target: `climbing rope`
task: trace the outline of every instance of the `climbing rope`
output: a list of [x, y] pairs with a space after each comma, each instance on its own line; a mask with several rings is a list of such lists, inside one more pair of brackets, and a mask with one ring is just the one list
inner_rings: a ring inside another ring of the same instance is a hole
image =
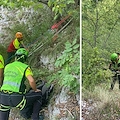
[[66, 19], [72, 15], [72, 12], [71, 14], [67, 16], [58, 23], [57, 24], [55, 23], [51, 28], [51, 29], [58, 28]]
[[[60, 32], [71, 22], [73, 18], [63, 27], [62, 28], [62, 29], [58, 30], [60, 31], [57, 31], [59, 26], [68, 18], [72, 15], [72, 13], [70, 14], [63, 19], [59, 22], [56, 24], [56, 23], [50, 28], [52, 29], [49, 29], [41, 36], [26, 46], [25, 48], [29, 48], [34, 44], [46, 34], [52, 30], [52, 32], [54, 28], [56, 28], [56, 32], [53, 37], [55, 37], [53, 40], [54, 40], [59, 36], [56, 37], [56, 35]], [[36, 51], [44, 45], [45, 45], [46, 41], [45, 43], [38, 47], [37, 46], [37, 50], [35, 47], [34, 51], [29, 54], [30, 57], [35, 51]], [[12, 56], [5, 61], [5, 62], [14, 57], [16, 56], [14, 55]], [[42, 43], [38, 44], [39, 45]]]
[[[74, 18], [70, 19], [68, 23], [61, 28], [57, 33], [57, 34], [61, 32], [73, 19]], [[54, 34], [53, 38], [55, 36]]]
[[26, 48], [30, 47], [34, 44], [41, 38], [46, 34], [52, 30], [50, 29], [48, 29], [45, 33], [35, 40], [25, 47]]
[[51, 28], [52, 30], [56, 28], [56, 32], [53, 38], [53, 42], [54, 41], [59, 37], [57, 33], [58, 33], [58, 27], [68, 18], [72, 15], [72, 13], [70, 14], [63, 19], [58, 23], [57, 24], [55, 23]]
[[[40, 46], [39, 45], [42, 43], [38, 44], [38, 47], [37, 48], [33, 48], [35, 49], [30, 53], [29, 52], [28, 58], [30, 56], [35, 52], [45, 45], [47, 42], [47, 40], [45, 43]], [[70, 19], [68, 23], [63, 26], [57, 33], [57, 34], [61, 32], [73, 19], [74, 18]], [[54, 37], [56, 35], [54, 34], [52, 37]]]
[[[70, 14], [60, 21], [60, 22], [56, 24], [56, 23], [50, 28], [52, 29], [48, 29], [47, 32], [44, 33], [46, 33], [49, 32], [55, 28], [57, 28], [68, 18], [72, 15], [72, 13]], [[38, 38], [28, 45], [27, 44], [26, 48], [29, 47], [30, 47], [37, 42], [40, 38], [44, 36], [46, 34], [44, 34]], [[66, 24], [65, 28], [67, 26]], [[54, 37], [56, 35], [55, 33]], [[69, 25], [69, 22], [68, 23]]]

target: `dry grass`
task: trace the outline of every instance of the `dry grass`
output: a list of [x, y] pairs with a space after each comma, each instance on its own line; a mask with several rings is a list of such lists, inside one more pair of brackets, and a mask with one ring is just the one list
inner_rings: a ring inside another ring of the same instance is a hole
[[[24, 119], [24, 118], [20, 116], [19, 111], [17, 108], [12, 108], [10, 112], [9, 119], [9, 120], [26, 120], [26, 119]], [[32, 119], [28, 119], [27, 120], [31, 120]]]
[[95, 103], [96, 105], [91, 111], [90, 110], [88, 115], [84, 115], [86, 119], [87, 120], [94, 120], [92, 119], [97, 120], [119, 120], [120, 118], [120, 90], [117, 88], [119, 88], [117, 83], [116, 83], [113, 91], [110, 92], [107, 86], [104, 86], [104, 84], [99, 85], [101, 86], [96, 86], [94, 91], [91, 92], [87, 90], [83, 90], [82, 95], [82, 100], [88, 102], [90, 98], [93, 102], [92, 104]]

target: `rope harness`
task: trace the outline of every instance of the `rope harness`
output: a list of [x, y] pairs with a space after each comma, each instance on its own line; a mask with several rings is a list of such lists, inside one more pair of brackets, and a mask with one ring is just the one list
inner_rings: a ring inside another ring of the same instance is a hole
[[[22, 102], [18, 102], [20, 103], [14, 107], [16, 107], [20, 110], [22, 110], [24, 107], [26, 103], [26, 100], [24, 95], [23, 98], [21, 101]], [[13, 107], [9, 106], [6, 106], [2, 104], [0, 104], [0, 110], [3, 111], [7, 111], [11, 109]], [[6, 90], [1, 91], [6, 94], [9, 94], [16, 93], [11, 91]], [[10, 98], [11, 97], [7, 98], [10, 99]]]
[[3, 111], [7, 111], [11, 109], [11, 107], [9, 106], [5, 106], [1, 104], [0, 105], [0, 110]]
[[21, 111], [23, 109], [26, 103], [26, 100], [24, 95], [22, 100], [16, 107], [20, 109]]

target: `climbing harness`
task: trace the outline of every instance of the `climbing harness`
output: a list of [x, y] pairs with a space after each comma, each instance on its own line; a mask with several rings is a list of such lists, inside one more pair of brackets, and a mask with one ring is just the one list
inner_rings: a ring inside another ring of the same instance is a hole
[[22, 100], [16, 107], [20, 109], [21, 111], [23, 109], [26, 103], [26, 100], [24, 95]]
[[3, 111], [7, 111], [11, 109], [11, 107], [9, 106], [5, 106], [1, 104], [0, 106], [0, 110]]
[[[23, 98], [21, 102], [17, 105], [14, 107], [16, 107], [21, 110], [23, 109], [26, 103], [26, 100], [24, 95]], [[9, 106], [6, 106], [2, 104], [0, 104], [0, 110], [3, 111], [7, 111], [11, 109], [13, 107]], [[13, 93], [12, 91], [11, 93], [9, 92], [11, 94], [12, 93]], [[4, 93], [6, 93], [9, 91], [6, 92]]]

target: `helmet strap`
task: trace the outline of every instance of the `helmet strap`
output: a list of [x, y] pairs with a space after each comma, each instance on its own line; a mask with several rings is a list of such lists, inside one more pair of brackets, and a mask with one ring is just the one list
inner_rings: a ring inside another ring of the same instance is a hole
[[25, 61], [25, 55], [23, 55], [21, 56], [15, 60], [20, 61], [24, 63]]

